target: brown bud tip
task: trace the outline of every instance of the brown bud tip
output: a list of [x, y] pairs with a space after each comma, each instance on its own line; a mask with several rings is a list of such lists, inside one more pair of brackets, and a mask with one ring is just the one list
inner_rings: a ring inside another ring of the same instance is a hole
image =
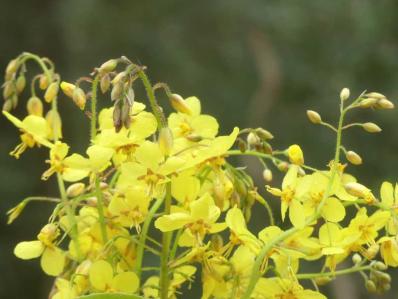
[[322, 121], [320, 114], [318, 112], [311, 110], [307, 110], [307, 116], [310, 121], [315, 124], [320, 124]]

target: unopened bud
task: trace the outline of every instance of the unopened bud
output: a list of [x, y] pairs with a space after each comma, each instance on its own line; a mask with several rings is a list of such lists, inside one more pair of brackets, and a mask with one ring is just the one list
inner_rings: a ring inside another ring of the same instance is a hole
[[10, 80], [13, 77], [17, 70], [19, 66], [18, 61], [17, 59], [12, 59], [8, 64], [6, 68], [5, 74], [6, 80]]
[[263, 177], [266, 182], [271, 182], [273, 178], [273, 175], [271, 170], [267, 168], [268, 169], [264, 169], [263, 173]]
[[122, 107], [121, 114], [121, 120], [123, 125], [127, 130], [130, 126], [131, 122], [130, 110], [131, 112], [131, 107], [128, 103], [124, 103]]
[[77, 87], [76, 87], [73, 92], [73, 102], [82, 110], [84, 110], [86, 102], [86, 95], [84, 91], [81, 88]]
[[58, 112], [54, 110], [49, 110], [46, 115], [45, 118], [47, 121], [49, 125], [51, 131], [51, 135], [50, 138], [54, 140], [62, 138], [62, 123], [61, 118]]
[[112, 71], [116, 68], [118, 61], [117, 59], [111, 59], [105, 62], [99, 67], [98, 71], [101, 73], [108, 73]]
[[37, 97], [36, 96], [32, 96], [27, 102], [27, 103], [26, 107], [29, 115], [43, 116], [43, 104], [41, 100]]
[[304, 160], [303, 153], [299, 145], [295, 144], [293, 145], [291, 145], [288, 149], [288, 155], [290, 162], [296, 165], [302, 165], [304, 164]]
[[375, 283], [371, 280], [367, 280], [365, 284], [365, 286], [368, 292], [372, 293], [376, 293], [377, 289]]
[[374, 98], [365, 98], [367, 99], [362, 99], [359, 104], [359, 107], [362, 108], [370, 108], [375, 106], [378, 101], [378, 99]]
[[17, 106], [19, 98], [18, 97], [15, 93], [11, 98], [12, 106], [12, 107], [14, 110]]
[[325, 277], [317, 277], [314, 279], [316, 284], [319, 286], [325, 285], [333, 280], [332, 279], [332, 278], [328, 276], [323, 276]]
[[362, 260], [361, 254], [360, 256], [358, 253], [355, 253], [352, 258], [353, 263], [356, 264], [360, 263]]
[[169, 98], [171, 106], [178, 112], [190, 115], [192, 114], [192, 112], [190, 108], [182, 97], [178, 94], [174, 94], [171, 94]]
[[20, 217], [19, 216], [22, 212], [26, 206], [28, 202], [29, 201], [22, 201], [16, 206], [8, 211], [7, 212], [8, 217], [7, 224], [10, 224], [14, 222], [16, 218]]
[[247, 150], [247, 147], [246, 142], [239, 138], [237, 140], [237, 144], [240, 151], [243, 153]]
[[120, 106], [118, 103], [114, 106], [113, 115], [113, 123], [116, 132], [119, 132], [123, 126], [122, 117], [122, 111]]
[[73, 94], [76, 87], [75, 85], [64, 81], [62, 82], [61, 82], [60, 86], [65, 95], [71, 98], [73, 98]]
[[247, 142], [250, 146], [254, 146], [258, 145], [261, 141], [257, 134], [253, 132], [250, 132], [247, 136]]
[[92, 262], [89, 260], [84, 260], [84, 261], [80, 263], [77, 267], [75, 271], [76, 274], [86, 276], [89, 274], [90, 266], [91, 268]]
[[211, 237], [211, 244], [212, 250], [216, 251], [217, 252], [221, 251], [222, 247], [223, 247], [224, 243], [222, 236], [219, 234], [212, 234]]
[[158, 139], [160, 149], [163, 154], [163, 155], [167, 156], [170, 155], [171, 152], [173, 147], [173, 137], [170, 128], [166, 127], [162, 128], [161, 127], [159, 134], [159, 141]]
[[277, 165], [277, 166], [280, 171], [285, 172], [289, 169], [289, 164], [286, 162], [282, 162]]
[[385, 99], [381, 99], [377, 101], [377, 103], [376, 108], [383, 109], [393, 109], [395, 106], [392, 102], [384, 98]]
[[341, 101], [343, 101], [347, 100], [350, 96], [350, 90], [347, 88], [343, 88], [340, 93], [340, 97]]
[[121, 82], [126, 76], [126, 72], [124, 71], [119, 73], [113, 78], [112, 83], [114, 85], [115, 85]]
[[13, 81], [7, 81], [3, 86], [3, 97], [4, 99], [8, 99], [10, 97], [14, 94], [16, 90], [15, 91], [15, 86]]
[[376, 92], [371, 92], [364, 95], [367, 96], [369, 98], [382, 99], [386, 98], [383, 94]]
[[57, 96], [59, 89], [59, 83], [57, 82], [52, 82], [48, 87], [44, 95], [44, 98], [47, 103], [51, 103]]
[[5, 111], [10, 112], [13, 108], [13, 101], [10, 99], [9, 99], [5, 101], [3, 105], [2, 110]]
[[364, 198], [368, 196], [370, 192], [370, 189], [359, 183], [355, 182], [351, 182], [346, 184], [345, 183], [344, 189], [351, 195], [357, 197]]
[[380, 272], [379, 278], [382, 282], [383, 283], [391, 283], [391, 277], [388, 273]]
[[387, 268], [388, 268], [386, 264], [380, 261], [376, 261], [374, 265], [374, 268], [378, 270], [383, 271], [387, 270]]
[[109, 90], [111, 82], [110, 76], [108, 74], [104, 74], [106, 75], [103, 75], [100, 81], [100, 87], [101, 91], [103, 94], [107, 92]]
[[52, 223], [48, 223], [50, 224], [46, 224], [41, 230], [37, 237], [38, 237], [38, 239], [46, 245], [48, 246], [52, 246], [52, 242], [56, 239], [59, 233], [59, 231], [56, 225]]
[[257, 135], [262, 139], [273, 139], [274, 137], [269, 131], [262, 128], [257, 128], [256, 131]]
[[374, 123], [370, 122], [368, 122], [363, 124], [362, 125], [363, 129], [368, 132], [371, 133], [377, 133], [382, 131], [382, 130], [379, 126]]
[[199, 142], [203, 140], [203, 137], [199, 136], [201, 135], [194, 134], [190, 134], [185, 137], [190, 141], [195, 142]]
[[67, 195], [69, 198], [73, 198], [78, 196], [82, 194], [83, 193], [85, 188], [85, 184], [83, 183], [74, 183], [68, 187], [66, 191]]
[[26, 79], [24, 75], [22, 74], [20, 75], [19, 75], [16, 81], [16, 90], [18, 94], [22, 93], [22, 92], [24, 89], [26, 85]]
[[39, 87], [42, 91], [43, 90], [47, 89], [50, 83], [48, 78], [45, 74], [41, 74], [43, 75], [40, 75], [39, 82]]
[[115, 101], [120, 98], [123, 92], [124, 88], [124, 87], [122, 83], [116, 83], [118, 84], [114, 84], [111, 93], [111, 100], [114, 101]]
[[390, 290], [391, 288], [391, 284], [389, 283], [385, 283], [380, 286], [380, 290], [383, 292], [386, 292]]
[[311, 110], [307, 110], [307, 116], [310, 121], [315, 124], [320, 124], [322, 121], [320, 114], [318, 112]]
[[358, 165], [362, 164], [362, 159], [356, 152], [352, 151], [347, 151], [346, 153], [346, 157], [348, 161], [354, 165]]

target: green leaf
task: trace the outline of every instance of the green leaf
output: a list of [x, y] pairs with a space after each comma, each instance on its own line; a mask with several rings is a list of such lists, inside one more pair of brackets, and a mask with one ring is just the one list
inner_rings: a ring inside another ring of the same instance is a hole
[[121, 293], [98, 293], [96, 294], [91, 294], [78, 297], [77, 299], [144, 299], [146, 298], [136, 295]]

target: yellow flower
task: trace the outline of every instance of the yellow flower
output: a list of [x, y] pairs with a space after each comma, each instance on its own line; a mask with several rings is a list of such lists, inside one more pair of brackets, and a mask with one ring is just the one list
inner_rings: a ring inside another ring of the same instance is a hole
[[14, 254], [19, 258], [26, 260], [41, 257], [41, 267], [45, 273], [51, 276], [57, 276], [62, 273], [64, 268], [66, 259], [65, 254], [63, 251], [54, 245], [55, 240], [59, 234], [58, 230], [54, 224], [48, 224], [44, 226], [38, 236], [38, 240], [21, 242], [17, 244], [14, 250]]
[[75, 285], [71, 282], [65, 279], [61, 278], [57, 278], [55, 282], [55, 286], [56, 290], [54, 294], [51, 298], [52, 299], [73, 299], [77, 297], [78, 296], [78, 292]]
[[387, 225], [387, 229], [388, 233], [394, 235], [398, 234], [398, 219], [397, 215], [398, 211], [398, 184], [395, 185], [395, 190], [392, 184], [388, 182], [384, 182], [381, 186], [380, 192], [381, 202], [385, 207], [385, 208], [390, 209], [391, 216], [389, 220]]
[[386, 265], [394, 267], [398, 267], [398, 241], [397, 236], [393, 237], [386, 237], [386, 236], [379, 239], [378, 242], [381, 246], [380, 249], [381, 255]]
[[[159, 217], [155, 222], [155, 227], [164, 232], [172, 231], [184, 227], [187, 229], [183, 232], [186, 234], [185, 238], [191, 239], [200, 246], [203, 239], [206, 234], [220, 232], [226, 228], [226, 223], [216, 223], [221, 213], [220, 209], [216, 206], [212, 197], [207, 193], [197, 200], [190, 203], [190, 212], [179, 212], [173, 213]], [[184, 240], [184, 233], [181, 239]]]
[[294, 227], [300, 228], [304, 227], [305, 223], [305, 213], [303, 205], [299, 199], [295, 195], [298, 179], [297, 177], [298, 173], [298, 166], [292, 165], [289, 169], [283, 180], [282, 185], [282, 190], [276, 188], [272, 188], [267, 185], [267, 191], [276, 196], [280, 197], [281, 201], [281, 210], [282, 222], [285, 218], [286, 212], [289, 208], [289, 218], [292, 223]]
[[326, 297], [320, 293], [312, 290], [304, 289], [296, 280], [292, 279], [270, 278], [260, 278], [256, 286], [254, 293], [255, 297], [257, 294], [258, 298], [271, 299], [321, 299], [326, 299]]
[[199, 179], [195, 176], [188, 172], [184, 172], [179, 175], [171, 179], [171, 193], [174, 198], [186, 208], [188, 208], [190, 203], [194, 201], [198, 197], [200, 189], [201, 188]]
[[31, 115], [27, 116], [21, 121], [6, 111], [3, 111], [3, 113], [16, 127], [20, 129], [22, 133], [20, 137], [22, 142], [9, 154], [14, 156], [18, 159], [23, 152], [28, 148], [32, 148], [36, 145], [38, 146], [43, 145], [49, 148], [52, 148], [52, 143], [48, 141], [49, 136], [51, 131], [49, 126], [46, 120], [42, 117]]
[[299, 166], [304, 164], [304, 158], [303, 153], [299, 145], [295, 144], [293, 145], [291, 145], [288, 149], [288, 155], [290, 162], [296, 165], [300, 165]]
[[128, 271], [115, 274], [111, 265], [107, 262], [103, 260], [100, 260], [93, 263], [89, 271], [89, 279], [91, 284], [94, 289], [99, 291], [106, 292], [119, 292], [132, 293], [136, 292], [139, 286], [139, 280], [137, 275], [133, 272]]

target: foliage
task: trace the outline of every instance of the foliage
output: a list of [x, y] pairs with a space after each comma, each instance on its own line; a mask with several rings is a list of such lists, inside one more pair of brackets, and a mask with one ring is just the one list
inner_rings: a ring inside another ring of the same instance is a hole
[[[380, 126], [370, 122], [345, 124], [346, 114], [357, 109], [385, 110], [395, 107], [382, 93], [364, 92], [353, 100], [347, 87], [340, 92], [340, 116], [336, 126], [324, 121], [317, 111], [307, 110], [307, 116], [312, 123], [324, 126], [336, 134], [335, 154], [325, 170], [306, 165], [302, 148], [295, 143], [284, 150], [273, 150], [270, 143], [274, 135], [262, 128], [234, 129], [229, 135], [218, 136], [219, 124], [214, 117], [202, 113], [200, 100], [195, 97], [184, 98], [172, 92], [166, 83], [151, 84], [146, 74], [146, 69], [124, 57], [108, 60], [86, 77], [81, 77], [74, 84], [62, 81], [51, 60], [24, 52], [8, 64], [5, 75], [3, 113], [20, 131], [21, 142], [10, 154], [18, 158], [29, 148], [42, 147], [49, 152], [48, 169], [41, 175], [43, 180], [56, 176], [60, 197], [28, 197], [9, 212], [9, 223], [14, 221], [29, 202], [38, 200], [56, 204], [53, 212], [35, 240], [17, 243], [14, 254], [21, 259], [39, 258], [43, 272], [56, 278], [49, 298], [106, 298], [143, 296], [147, 298], [178, 298], [184, 286], [189, 286], [200, 268], [203, 298], [325, 298], [318, 287], [331, 281], [340, 275], [360, 272], [368, 292], [381, 293], [390, 289], [391, 281], [387, 267], [398, 267], [398, 227], [397, 216], [398, 188], [387, 181], [382, 184], [379, 196], [347, 172], [342, 156], [352, 165], [362, 164], [362, 157], [342, 145], [342, 133], [353, 127], [360, 127], [371, 134], [381, 132]], [[89, 144], [85, 155], [69, 152], [69, 145], [62, 141], [62, 120], [57, 108], [59, 88], [91, 120]], [[292, 225], [286, 231], [275, 224], [275, 216], [267, 200], [262, 197], [245, 169], [231, 164], [229, 157], [238, 155], [254, 156], [262, 167], [268, 193], [280, 199], [280, 219]], [[28, 115], [21, 120], [9, 112], [18, 105], [19, 96], [26, 85], [27, 62], [33, 59], [43, 71], [31, 79], [31, 97], [27, 102]], [[252, 209], [263, 206], [267, 221], [257, 234], [249, 229]], [[323, 268], [313, 274], [300, 272], [300, 262], [323, 261]], [[175, 111], [166, 116], [156, 96], [163, 91]], [[113, 106], [97, 112], [98, 89], [104, 96], [109, 96]], [[135, 99], [135, 88], [140, 81], [144, 86], [149, 107]], [[285, 172], [282, 186], [270, 186], [274, 170]], [[44, 103], [36, 92], [37, 86], [43, 91], [42, 99], [50, 106], [44, 117]], [[161, 233], [161, 241], [148, 233], [152, 225]], [[354, 265], [342, 269], [337, 267], [350, 256]], [[302, 287], [301, 280], [312, 280], [315, 290]], [[146, 263], [145, 256], [157, 261], [155, 266]], [[82, 85], [87, 83], [91, 86], [88, 92]]]

